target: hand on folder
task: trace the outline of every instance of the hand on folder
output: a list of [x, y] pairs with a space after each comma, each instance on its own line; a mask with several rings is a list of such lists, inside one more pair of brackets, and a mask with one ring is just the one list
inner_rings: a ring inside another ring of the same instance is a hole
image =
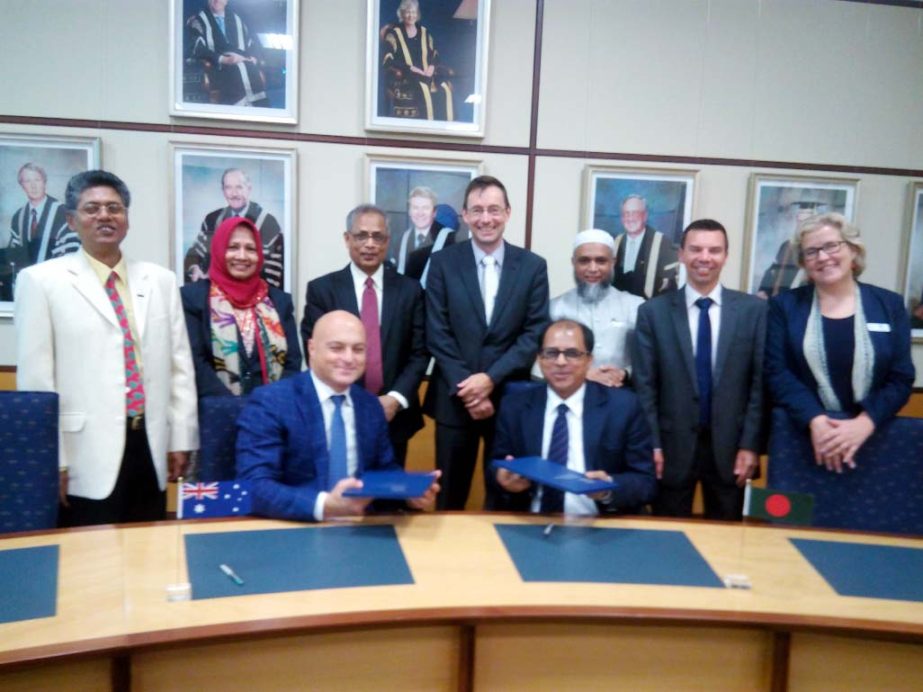
[[355, 478], [344, 478], [338, 482], [328, 494], [324, 501], [324, 507], [323, 514], [324, 518], [351, 516], [358, 516], [364, 514], [368, 505], [372, 502], [372, 498], [364, 497], [347, 497], [342, 494], [349, 488], [362, 488], [362, 481]]
[[[531, 485], [531, 481], [526, 478], [504, 468], [498, 468], [496, 477], [497, 481], [506, 492], [517, 493], [522, 492], [528, 489]], [[515, 458], [511, 455], [507, 455], [506, 460], [512, 460]]]
[[408, 499], [407, 502], [408, 506], [414, 509], [425, 511], [430, 511], [434, 509], [436, 497], [441, 488], [437, 481], [441, 475], [441, 470], [436, 470], [431, 474], [433, 477], [433, 481], [429, 488], [423, 496], [418, 498]]

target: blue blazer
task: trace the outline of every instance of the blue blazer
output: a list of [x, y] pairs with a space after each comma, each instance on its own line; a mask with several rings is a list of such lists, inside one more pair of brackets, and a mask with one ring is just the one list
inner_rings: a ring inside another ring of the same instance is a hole
[[[813, 285], [806, 285], [775, 296], [770, 302], [765, 373], [774, 404], [784, 406], [797, 424], [807, 427], [811, 419], [826, 412], [817, 393], [817, 385], [804, 356], [803, 343], [814, 294]], [[860, 283], [859, 288], [867, 324], [888, 325], [889, 331], [869, 331], [874, 352], [874, 364], [871, 388], [866, 398], [858, 403], [876, 425], [896, 415], [909, 398], [915, 378], [915, 371], [911, 357], [911, 340], [909, 315], [899, 294], [876, 286]]]
[[[586, 470], [605, 470], [618, 484], [609, 502], [596, 504], [600, 512], [637, 513], [655, 497], [657, 485], [652, 458], [652, 440], [649, 427], [637, 396], [627, 389], [610, 388], [587, 380], [583, 411], [583, 441]], [[493, 458], [542, 456], [542, 447], [545, 411], [548, 395], [548, 386], [534, 385], [512, 391], [504, 398], [500, 409], [493, 451]], [[496, 473], [487, 475], [495, 486], [496, 510], [529, 511], [533, 490], [520, 493], [507, 493], [496, 482]]]
[[[230, 396], [231, 392], [218, 377], [214, 367], [211, 333], [211, 322], [209, 300], [210, 280], [202, 280], [184, 285], [180, 290], [196, 379], [197, 394], [200, 399], [205, 396]], [[290, 295], [269, 285], [269, 297], [278, 314], [286, 336], [287, 348], [282, 378], [288, 377], [301, 372], [302, 358], [299, 338], [295, 324], [293, 303]], [[241, 353], [242, 361], [246, 359], [246, 354]]]
[[[253, 483], [253, 513], [265, 516], [299, 520], [314, 520], [314, 506], [319, 492], [328, 490], [329, 454], [321, 405], [309, 371], [255, 390], [239, 416], [236, 454], [237, 476]], [[357, 476], [368, 470], [401, 470], [394, 459], [385, 418], [379, 400], [354, 383], [349, 392], [354, 407], [358, 456]]]
[[549, 321], [549, 293], [546, 261], [530, 251], [505, 243], [504, 259], [491, 322], [487, 324], [471, 240], [451, 245], [432, 255], [426, 290], [426, 338], [428, 350], [435, 357], [435, 365], [424, 402], [424, 411], [441, 423], [463, 427], [472, 421], [457, 393], [457, 384], [471, 374], [483, 372], [489, 375], [495, 386], [491, 399], [497, 407], [504, 383], [511, 380], [528, 380], [542, 334]]

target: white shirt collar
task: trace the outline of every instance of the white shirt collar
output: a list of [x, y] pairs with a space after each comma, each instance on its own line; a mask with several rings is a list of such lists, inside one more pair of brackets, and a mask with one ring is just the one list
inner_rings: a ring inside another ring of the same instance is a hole
[[716, 305], [720, 306], [722, 302], [722, 286], [719, 282], [712, 291], [706, 296], [699, 293], [686, 282], [684, 289], [685, 293], [685, 300], [687, 309], [690, 309], [695, 303], [695, 301], [702, 297], [710, 297]]
[[309, 372], [319, 399], [322, 404], [336, 394], [341, 394], [346, 396], [345, 402], [347, 405], [351, 405], [348, 386], [344, 391], [337, 391], [321, 380], [317, 376], [313, 370], [309, 370]]
[[[349, 266], [354, 284], [358, 287], [364, 288], [366, 280], [369, 276], [353, 262], [351, 261]], [[384, 263], [382, 263], [371, 276], [374, 284], [377, 289], [381, 290], [383, 283]]]
[[585, 381], [571, 396], [566, 399], [562, 399], [550, 386], [547, 386], [547, 392], [546, 415], [551, 411], [556, 409], [562, 403], [566, 404], [569, 410], [578, 418], [582, 418], [582, 413], [586, 386]]
[[[505, 241], [501, 241], [501, 242], [497, 249], [491, 254], [495, 260], [498, 268], [502, 267], [505, 251]], [[476, 264], [480, 265], [483, 258], [487, 256], [487, 253], [482, 249], [471, 239], [471, 243], [475, 258]]]

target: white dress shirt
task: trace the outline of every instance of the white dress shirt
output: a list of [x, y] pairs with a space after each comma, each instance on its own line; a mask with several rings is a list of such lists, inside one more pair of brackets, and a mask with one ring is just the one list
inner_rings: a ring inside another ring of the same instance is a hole
[[[567, 469], [582, 474], [587, 470], [584, 456], [582, 419], [585, 391], [585, 383], [565, 401], [548, 386], [542, 437], [542, 457], [547, 458], [554, 424], [558, 415], [558, 407], [562, 402], [569, 408], [566, 416], [568, 427], [568, 456]], [[583, 494], [564, 493], [564, 510], [565, 514], [596, 515], [598, 511], [594, 500]], [[543, 488], [539, 487], [533, 497], [530, 509], [533, 513], [540, 513]]]
[[719, 282], [707, 296], [700, 294], [687, 284], [684, 288], [685, 296], [692, 346], [693, 356], [696, 354], [698, 329], [701, 310], [694, 302], [702, 297], [709, 297], [714, 301], [709, 310], [709, 315], [711, 327], [711, 340], [712, 350], [711, 357], [713, 370], [715, 365], [721, 316], [722, 294], [722, 287]]
[[623, 271], [627, 273], [634, 271], [637, 260], [640, 250], [644, 235], [643, 230], [634, 237], [625, 232], [625, 239], [624, 244], [625, 250], [623, 260]]

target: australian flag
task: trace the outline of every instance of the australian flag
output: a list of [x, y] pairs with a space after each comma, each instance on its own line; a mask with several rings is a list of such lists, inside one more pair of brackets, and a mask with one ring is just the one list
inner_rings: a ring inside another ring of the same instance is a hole
[[241, 480], [228, 481], [201, 483], [185, 483], [181, 485], [178, 519], [186, 519], [212, 517], [243, 516], [251, 513], [251, 501], [250, 482]]

